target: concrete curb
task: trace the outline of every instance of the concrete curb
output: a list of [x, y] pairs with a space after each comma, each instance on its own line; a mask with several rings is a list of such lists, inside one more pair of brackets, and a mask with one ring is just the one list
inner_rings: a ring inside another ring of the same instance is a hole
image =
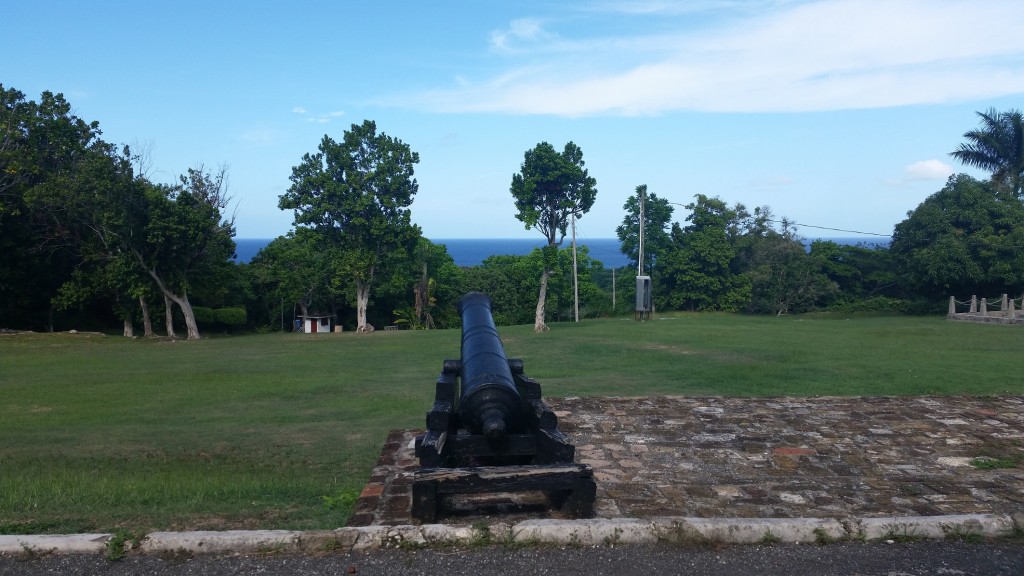
[[[287, 531], [283, 530], [163, 532], [150, 533], [131, 547], [139, 552], [149, 554], [159, 553], [218, 554], [235, 553], [357, 551], [454, 545], [486, 545], [490, 544], [595, 546], [677, 544], [827, 543], [848, 540], [882, 541], [889, 540], [961, 538], [1001, 538], [1024, 530], [1023, 512], [1010, 515], [973, 514], [923, 517], [850, 518], [841, 520], [824, 518], [704, 518], [666, 517], [649, 519], [527, 520], [513, 524], [497, 523], [486, 527], [437, 524], [343, 528], [321, 531]], [[69, 535], [0, 535], [0, 554], [56, 554], [99, 553], [107, 551], [112, 534], [73, 534]]]
[[106, 550], [107, 542], [113, 536], [109, 534], [72, 534], [68, 535], [0, 535], [0, 553], [98, 553]]

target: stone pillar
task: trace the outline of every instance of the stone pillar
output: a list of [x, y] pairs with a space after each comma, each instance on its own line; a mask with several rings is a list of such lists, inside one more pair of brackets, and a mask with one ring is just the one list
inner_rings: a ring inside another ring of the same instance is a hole
[[949, 299], [948, 316], [952, 316], [956, 314], [956, 305], [955, 298], [951, 295]]
[[1001, 295], [1001, 302], [1000, 311], [1003, 312], [1007, 311], [1007, 300], [1008, 302], [1007, 293], [1006, 295], [1005, 293]]
[[976, 295], [972, 295], [969, 313], [974, 314], [978, 312], [978, 306], [977, 299]]
[[1009, 300], [1008, 315], [1009, 319], [1012, 321], [1016, 319], [1015, 301], [1013, 299]]
[[987, 300], [986, 298], [982, 298], [980, 302], [980, 309], [979, 313], [983, 316], [987, 316]]

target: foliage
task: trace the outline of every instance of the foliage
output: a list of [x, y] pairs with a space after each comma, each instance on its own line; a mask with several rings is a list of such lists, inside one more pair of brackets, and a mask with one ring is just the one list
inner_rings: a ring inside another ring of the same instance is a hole
[[658, 197], [655, 193], [647, 194], [647, 185], [641, 185], [636, 188], [636, 196], [630, 196], [622, 207], [626, 213], [621, 224], [616, 229], [616, 234], [621, 244], [620, 252], [632, 259], [632, 266], [636, 269], [639, 252], [639, 225], [641, 196], [644, 204], [644, 262], [643, 271], [648, 275], [652, 275], [657, 268], [659, 258], [671, 249], [671, 237], [669, 233], [671, 226], [671, 220], [674, 209], [668, 201]]
[[96, 156], [102, 156], [108, 147], [99, 138], [98, 122], [87, 122], [71, 113], [71, 106], [60, 93], [43, 92], [38, 102], [27, 100], [22, 92], [0, 85], [0, 325], [20, 327], [52, 327], [52, 306], [50, 301], [75, 268], [77, 256], [70, 248], [69, 231], [61, 225], [65, 214], [78, 212], [80, 206], [75, 202], [52, 202], [48, 201], [74, 181], [83, 164], [92, 164]]
[[532, 287], [535, 282], [535, 275], [525, 279], [530, 290], [522, 291], [524, 279], [520, 270], [527, 262], [522, 257], [504, 256], [490, 256], [479, 266], [468, 268], [463, 271], [463, 286], [465, 291], [479, 291], [489, 295], [492, 302], [492, 314], [496, 325], [514, 325], [529, 323], [533, 317]]
[[226, 192], [226, 167], [212, 173], [201, 166], [189, 169], [176, 186], [161, 186], [140, 180], [141, 193], [133, 195], [129, 201], [134, 205], [144, 207], [144, 212], [134, 214], [119, 240], [135, 258], [140, 267], [152, 278], [161, 293], [179, 307], [184, 316], [189, 340], [200, 337], [188, 293], [204, 282], [218, 282], [227, 272], [231, 265], [229, 259], [234, 253], [234, 219], [221, 220], [223, 212], [230, 200]]
[[526, 152], [519, 172], [512, 177], [511, 192], [515, 200], [516, 218], [524, 223], [527, 229], [533, 228], [542, 234], [550, 245], [560, 245], [564, 239], [572, 216], [579, 218], [588, 212], [597, 197], [596, 180], [588, 175], [582, 156], [582, 150], [570, 140], [559, 154], [550, 143], [543, 142]]
[[215, 318], [218, 323], [228, 326], [232, 326], [236, 327], [245, 325], [247, 321], [247, 314], [245, 308], [241, 307], [228, 307], [215, 310]]
[[741, 309], [750, 296], [749, 280], [732, 272], [731, 263], [736, 254], [728, 233], [729, 226], [736, 217], [736, 212], [719, 199], [697, 194], [696, 201], [686, 206], [691, 211], [686, 220], [691, 223], [684, 228], [675, 223], [671, 232], [672, 248], [665, 256], [661, 275], [664, 293], [660, 297], [656, 296], [656, 307], [680, 310], [733, 311]]
[[[0, 297], [7, 291], [14, 308], [46, 306], [66, 309], [104, 302], [112, 303], [115, 314], [124, 321], [126, 336], [139, 309], [148, 310], [146, 300], [158, 290], [181, 306], [192, 339], [197, 336], [187, 294], [197, 287], [215, 293], [234, 249], [232, 221], [219, 219], [226, 204], [224, 170], [213, 176], [200, 167], [188, 171], [175, 186], [156, 185], [132, 172], [133, 156], [127, 147], [120, 151], [100, 138], [99, 123], [85, 121], [72, 114], [70, 104], [59, 94], [44, 92], [38, 103], [25, 100], [23, 93], [0, 88], [4, 105], [0, 119], [0, 248], [18, 249], [14, 253], [0, 249], [0, 273], [9, 267], [13, 284], [0, 283]], [[33, 270], [26, 258], [47, 264], [48, 270]], [[39, 274], [39, 281], [19, 275], [15, 268]], [[37, 295], [26, 297], [26, 290], [33, 290]]]
[[1015, 197], [995, 194], [989, 185], [962, 174], [951, 176], [944, 189], [930, 196], [895, 227], [891, 249], [902, 283], [915, 293], [939, 299], [954, 295], [1017, 293], [1024, 288], [1024, 203]]
[[336, 255], [342, 273], [352, 279], [355, 289], [356, 331], [364, 331], [371, 288], [377, 278], [385, 275], [397, 264], [395, 260], [412, 249], [419, 234], [418, 228], [411, 223], [409, 207], [419, 187], [414, 177], [414, 167], [420, 157], [402, 141], [378, 132], [374, 121], [366, 120], [360, 125], [353, 124], [339, 143], [325, 134], [315, 154], [304, 154], [301, 163], [292, 169], [291, 186], [280, 198], [279, 208], [294, 210], [295, 225], [309, 227], [318, 232], [326, 243], [338, 248]]
[[193, 309], [194, 316], [197, 323], [208, 326], [216, 322], [216, 311], [212, 308], [201, 306], [194, 306]]
[[812, 311], [826, 304], [836, 291], [836, 286], [822, 270], [825, 259], [819, 254], [806, 252], [802, 243], [785, 223], [781, 232], [770, 231], [754, 245], [751, 267], [748, 273], [752, 286], [751, 300], [747, 310], [752, 312], [782, 314]]
[[970, 463], [975, 469], [987, 470], [1013, 468], [1017, 468], [1020, 458], [1015, 456], [1005, 458], [981, 457], [972, 459]]
[[[413, 170], [420, 158], [405, 143], [377, 131], [372, 120], [351, 127], [337, 143], [325, 134], [316, 154], [306, 154], [292, 172], [290, 189], [280, 197], [279, 208], [294, 210], [296, 229], [270, 243], [250, 264], [232, 265], [234, 224], [228, 210], [227, 169], [190, 168], [171, 185], [148, 180], [138, 152], [103, 141], [98, 122], [78, 118], [62, 95], [45, 92], [34, 102], [19, 91], [0, 85], [0, 327], [46, 329], [123, 324], [126, 336], [141, 318], [150, 336], [154, 315], [161, 315], [169, 335], [176, 320], [186, 322], [190, 339], [199, 337], [199, 325], [289, 329], [291, 316], [318, 313], [348, 319], [349, 328], [400, 322], [419, 327], [457, 327], [456, 301], [468, 290], [490, 293], [499, 325], [532, 323], [542, 331], [548, 318], [569, 319], [573, 304], [571, 257], [562, 245], [572, 219], [585, 215], [596, 199], [596, 183], [585, 167], [581, 150], [571, 141], [560, 152], [545, 141], [527, 151], [510, 187], [519, 221], [543, 234], [548, 246], [526, 256], [490, 258], [480, 266], [460, 270], [443, 247], [423, 238], [408, 209], [418, 189]], [[1019, 110], [980, 112], [981, 126], [964, 134], [965, 142], [951, 155], [965, 164], [992, 171], [991, 183], [957, 174], [896, 226], [892, 246], [846, 246], [819, 240], [807, 247], [785, 218], [776, 221], [769, 207], [728, 206], [723, 200], [698, 193], [683, 224], [672, 223], [672, 204], [640, 186], [624, 205], [623, 223], [616, 230], [623, 253], [636, 258], [640, 196], [645, 196], [645, 272], [653, 277], [657, 310], [732, 310], [776, 314], [823, 310], [942, 313], [948, 295], [1019, 293], [1024, 290], [1024, 206], [1020, 200], [1024, 158], [1024, 120]], [[617, 270], [617, 311], [611, 307], [612, 273], [581, 252], [579, 265], [581, 313], [586, 318], [630, 311], [634, 286], [629, 269]]]
[[527, 229], [537, 229], [545, 238], [548, 244], [541, 253], [544, 257], [534, 318], [534, 330], [539, 333], [547, 329], [545, 308], [549, 277], [555, 263], [556, 249], [563, 241], [571, 220], [578, 219], [588, 212], [597, 197], [596, 180], [586, 171], [581, 149], [570, 140], [559, 154], [548, 142], [541, 142], [534, 148], [525, 152], [519, 173], [513, 175], [510, 190], [515, 200], [516, 218], [524, 223]]
[[298, 307], [298, 315], [302, 316], [329, 311], [333, 313], [346, 306], [345, 294], [350, 292], [351, 283], [340, 267], [341, 258], [338, 254], [340, 248], [331, 243], [319, 232], [310, 228], [298, 227], [287, 235], [274, 239], [258, 253], [246, 267], [246, 272], [255, 292], [261, 295], [261, 303], [268, 316], [268, 323], [273, 325], [286, 306], [289, 318], [293, 316], [294, 307]]
[[838, 290], [834, 303], [847, 302], [899, 296], [896, 284], [896, 272], [892, 262], [890, 250], [886, 247], [859, 245], [840, 245], [833, 241], [817, 240], [810, 244], [810, 256], [819, 262], [822, 271]]
[[982, 126], [963, 135], [969, 141], [961, 144], [951, 155], [964, 164], [992, 172], [991, 180], [997, 191], [1003, 194], [1020, 198], [1022, 194], [1022, 182], [1024, 182], [1024, 114], [1017, 109], [998, 113], [993, 107], [985, 112], [977, 112], [982, 122]]
[[[464, 291], [482, 291], [491, 297], [495, 322], [499, 325], [527, 324], [532, 319], [534, 302], [532, 295], [536, 280], [546, 265], [551, 267], [548, 300], [553, 317], [560, 322], [573, 319], [574, 296], [572, 282], [572, 263], [571, 246], [554, 252], [553, 256], [544, 255], [544, 249], [536, 249], [526, 256], [501, 255], [488, 257], [480, 266], [464, 270]], [[577, 257], [577, 271], [580, 300], [580, 318], [597, 317], [610, 313], [611, 296], [597, 284], [595, 279], [603, 269], [601, 263], [591, 258], [585, 246], [579, 246]]]

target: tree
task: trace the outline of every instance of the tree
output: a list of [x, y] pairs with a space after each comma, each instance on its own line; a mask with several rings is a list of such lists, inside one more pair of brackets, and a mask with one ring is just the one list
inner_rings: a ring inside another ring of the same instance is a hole
[[639, 239], [640, 197], [644, 196], [644, 260], [643, 271], [649, 275], [653, 274], [660, 256], [666, 253], [671, 248], [671, 238], [669, 232], [674, 209], [668, 200], [660, 198], [655, 193], [647, 194], [647, 185], [641, 185], [636, 187], [636, 195], [628, 198], [623, 207], [626, 213], [621, 225], [616, 228], [616, 234], [621, 244], [620, 253], [632, 258], [635, 267], [639, 251]]
[[316, 154], [304, 154], [301, 163], [292, 169], [291, 186], [279, 199], [279, 208], [294, 210], [294, 224], [315, 228], [341, 250], [341, 268], [354, 280], [357, 314], [357, 331], [366, 331], [366, 313], [373, 281], [398, 259], [405, 257], [414, 246], [420, 231], [412, 223], [408, 208], [419, 187], [414, 177], [414, 165], [419, 162], [419, 156], [400, 140], [378, 133], [374, 122], [366, 120], [360, 125], [353, 124], [338, 143], [325, 134]]
[[967, 165], [990, 171], [993, 183], [999, 192], [1012, 195], [1019, 198], [1022, 194], [1022, 182], [1024, 182], [1024, 115], [1018, 110], [1011, 110], [1000, 113], [993, 108], [985, 112], [977, 112], [983, 122], [980, 128], [966, 132], [963, 136], [969, 141], [960, 145], [958, 149], [950, 154], [959, 161]]
[[78, 180], [83, 164], [91, 164], [108, 146], [99, 139], [98, 123], [85, 121], [72, 114], [70, 105], [61, 94], [43, 92], [38, 102], [27, 100], [21, 91], [5, 88], [0, 83], [0, 324], [30, 327], [42, 324], [39, 318], [40, 309], [49, 309], [46, 325], [52, 330], [53, 298], [61, 284], [70, 277], [76, 259], [66, 225], [68, 213], [79, 207], [64, 200], [50, 201]]
[[917, 294], [937, 302], [950, 295], [1017, 293], [1024, 287], [1024, 202], [1015, 197], [993, 194], [990, 185], [963, 174], [952, 175], [942, 190], [930, 196], [895, 227], [891, 248], [902, 282]]
[[547, 329], [545, 321], [545, 305], [548, 280], [553, 268], [555, 255], [564, 238], [571, 220], [581, 218], [592, 206], [596, 197], [596, 180], [590, 176], [585, 168], [581, 149], [570, 140], [559, 154], [548, 142], [541, 142], [534, 149], [526, 151], [519, 173], [513, 175], [510, 190], [515, 200], [516, 218], [525, 224], [526, 229], [536, 229], [546, 238], [545, 257], [535, 313], [534, 331], [539, 333]]
[[[44, 92], [38, 103], [26, 101], [20, 92], [0, 88], [0, 255], [0, 277], [14, 279], [21, 290], [29, 289], [41, 295], [25, 300], [12, 293], [14, 302], [47, 302], [51, 311], [58, 305], [82, 305], [104, 299], [112, 303], [125, 325], [125, 334], [131, 334], [137, 299], [149, 333], [147, 297], [151, 287], [140, 271], [157, 283], [167, 300], [177, 302], [183, 309], [191, 338], [199, 338], [186, 294], [194, 287], [208, 287], [226, 267], [234, 248], [232, 222], [219, 220], [226, 203], [224, 172], [212, 177], [202, 169], [190, 170], [178, 186], [158, 186], [133, 174], [133, 157], [127, 147], [121, 152], [101, 139], [98, 122], [87, 122], [71, 114], [71, 108], [61, 95]], [[26, 263], [45, 263], [45, 274], [37, 274]], [[25, 278], [5, 274], [9, 269], [34, 272]], [[5, 282], [0, 282], [0, 300], [6, 300], [9, 291]], [[28, 280], [37, 275], [44, 280]]]
[[662, 276], [665, 287], [662, 303], [669, 308], [693, 310], [716, 310], [735, 311], [741, 309], [750, 298], [750, 285], [746, 278], [732, 272], [731, 265], [735, 252], [728, 231], [734, 224], [737, 212], [720, 199], [698, 194], [695, 201], [685, 207], [692, 212], [686, 219], [689, 223], [684, 229], [675, 223], [672, 230], [672, 249], [663, 257]]
[[171, 303], [177, 304], [185, 319], [188, 339], [199, 339], [200, 334], [188, 293], [210, 279], [222, 278], [235, 249], [233, 218], [222, 219], [222, 212], [230, 202], [227, 192], [226, 168], [222, 167], [214, 174], [200, 166], [179, 177], [178, 186], [155, 185], [144, 180], [137, 180], [141, 192], [129, 200], [140, 209], [134, 214], [126, 235], [122, 238], [140, 266], [156, 284], [165, 299], [168, 335], [173, 336]]
[[[588, 246], [578, 246], [576, 261], [580, 312], [580, 317], [595, 317], [611, 311], [611, 294], [606, 292], [596, 284], [595, 278], [603, 269], [602, 263], [590, 257]], [[556, 320], [571, 320], [575, 318], [575, 302], [572, 279], [573, 262], [571, 248], [567, 247], [558, 251], [556, 268], [557, 273], [552, 276], [552, 281], [549, 287], [549, 309], [553, 310]], [[535, 250], [526, 258], [535, 258], [539, 260], [542, 255], [539, 250]]]
[[[486, 293], [491, 297], [496, 323], [508, 325], [526, 324], [535, 318], [536, 301], [531, 295], [544, 268], [546, 258], [543, 250], [534, 250], [527, 256], [509, 255], [497, 255], [488, 257], [478, 266], [466, 270], [465, 278], [467, 291], [478, 291]], [[558, 258], [547, 258], [554, 262]]]
[[836, 293], [837, 287], [822, 270], [826, 262], [825, 258], [808, 254], [801, 240], [787, 219], [782, 218], [780, 230], [769, 229], [763, 236], [756, 237], [750, 246], [750, 258], [745, 276], [750, 280], [750, 301], [746, 310], [756, 313], [772, 313], [777, 315], [812, 311]]
[[809, 255], [820, 263], [822, 272], [837, 286], [838, 292], [836, 296], [840, 304], [846, 306], [881, 304], [888, 302], [891, 309], [899, 295], [896, 289], [896, 272], [892, 263], [891, 253], [888, 247], [868, 244], [846, 245], [827, 240], [816, 240], [811, 243]]
[[414, 287], [414, 310], [418, 324], [425, 327], [447, 326], [455, 323], [458, 316], [456, 308], [458, 300], [464, 292], [458, 290], [462, 277], [462, 270], [456, 266], [445, 245], [435, 244], [425, 238], [420, 237], [415, 252], [414, 262], [419, 268], [418, 280]]
[[342, 259], [335, 253], [336, 249], [315, 230], [308, 228], [297, 228], [286, 236], [279, 237], [260, 250], [248, 265], [248, 272], [256, 289], [268, 299], [267, 306], [276, 310], [278, 306], [286, 306], [292, 311], [297, 305], [302, 316], [308, 316], [312, 309], [333, 311], [335, 302], [340, 296], [340, 287], [336, 284], [342, 276], [334, 264]]

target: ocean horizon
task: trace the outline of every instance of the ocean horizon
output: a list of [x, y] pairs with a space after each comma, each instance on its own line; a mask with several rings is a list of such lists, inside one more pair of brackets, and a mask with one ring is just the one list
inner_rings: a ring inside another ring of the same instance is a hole
[[[440, 239], [430, 239], [433, 243], [446, 246], [447, 251], [457, 265], [463, 267], [479, 266], [487, 257], [501, 255], [526, 255], [535, 249], [543, 247], [545, 243], [543, 239], [521, 238], [487, 239]], [[630, 259], [619, 251], [620, 244], [617, 238], [577, 239], [577, 246], [587, 246], [590, 257], [602, 263], [605, 268], [619, 268], [630, 264]], [[248, 263], [264, 247], [274, 239], [244, 238], [236, 238], [236, 263]], [[808, 246], [813, 240], [830, 240], [843, 245], [855, 245], [861, 243], [869, 245], [888, 244], [888, 239], [856, 238], [816, 238], [805, 240]], [[562, 247], [571, 245], [567, 239]]]

